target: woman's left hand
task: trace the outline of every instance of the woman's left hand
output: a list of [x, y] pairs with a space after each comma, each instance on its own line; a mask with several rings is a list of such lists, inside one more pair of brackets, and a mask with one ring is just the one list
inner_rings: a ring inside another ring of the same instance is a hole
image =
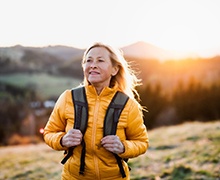
[[124, 152], [124, 146], [122, 142], [120, 140], [118, 136], [114, 135], [110, 135], [103, 137], [101, 140], [101, 145], [107, 150], [116, 154], [119, 154]]

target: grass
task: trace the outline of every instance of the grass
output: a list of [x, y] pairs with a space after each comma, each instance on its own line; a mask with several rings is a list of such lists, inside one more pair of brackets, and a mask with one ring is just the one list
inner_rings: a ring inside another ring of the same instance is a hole
[[[220, 179], [220, 148], [219, 144], [220, 140], [220, 122], [216, 122], [204, 123], [195, 122], [193, 123], [188, 123], [176, 126], [166, 127], [159, 128], [149, 132], [150, 147], [146, 154], [130, 161], [132, 169], [135, 169], [132, 173], [132, 179], [154, 179], [175, 180], [184, 179], [213, 180]], [[139, 165], [141, 161], [141, 166], [137, 167], [137, 162]]]
[[0, 157], [1, 161], [0, 166], [1, 171], [0, 175], [0, 179], [16, 180], [19, 179], [37, 179], [35, 180], [42, 179], [51, 179], [56, 180], [61, 179], [60, 172], [61, 174], [62, 165], [58, 163], [62, 157], [62, 156], [61, 152], [58, 152], [53, 150], [44, 144], [42, 142], [41, 144], [33, 145], [13, 146], [0, 148]]
[[13, 85], [20, 87], [27, 87], [34, 88], [39, 96], [43, 98], [46, 98], [55, 96], [56, 97], [60, 95], [64, 90], [74, 88], [72, 87], [78, 86], [81, 82], [81, 80], [69, 77], [57, 76], [50, 75], [45, 73], [14, 73], [16, 74], [2, 75], [0, 77], [0, 81]]
[[[204, 180], [220, 180], [220, 148], [219, 144], [220, 140], [220, 121], [204, 123], [199, 122], [187, 123], [180, 125], [160, 128], [150, 131], [149, 130], [150, 148], [145, 154], [133, 159], [129, 159], [129, 164], [131, 168], [131, 180]], [[43, 143], [33, 145], [0, 147], [0, 167], [1, 171], [0, 175], [0, 179], [6, 179], [10, 180], [19, 179], [28, 179], [32, 180], [37, 179], [45, 180], [50, 179], [57, 180], [61, 178], [62, 165], [59, 163], [62, 158], [62, 152], [54, 151]]]

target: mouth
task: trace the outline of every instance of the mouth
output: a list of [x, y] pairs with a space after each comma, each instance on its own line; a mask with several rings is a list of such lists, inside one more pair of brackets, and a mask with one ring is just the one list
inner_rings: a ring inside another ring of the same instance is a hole
[[94, 75], [101, 74], [98, 72], [94, 71], [90, 71], [89, 74]]

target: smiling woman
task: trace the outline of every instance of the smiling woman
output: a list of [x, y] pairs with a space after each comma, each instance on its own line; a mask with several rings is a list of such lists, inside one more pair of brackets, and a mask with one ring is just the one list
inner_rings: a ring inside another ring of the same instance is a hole
[[83, 65], [85, 77], [89, 82], [91, 84], [92, 84], [96, 87], [98, 94], [102, 91], [103, 87], [108, 86], [110, 83], [112, 77], [116, 75], [119, 69], [119, 67], [117, 66], [113, 66], [113, 65], [110, 58], [110, 54], [108, 50], [106, 48], [102, 47], [98, 47], [91, 49], [85, 56], [85, 60], [83, 63]]
[[[123, 159], [133, 158], [145, 153], [148, 147], [148, 137], [147, 130], [144, 124], [142, 111], [143, 109], [135, 97], [140, 97], [135, 87], [139, 85], [139, 80], [135, 75], [121, 53], [116, 49], [107, 45], [99, 43], [95, 43], [86, 50], [82, 60], [84, 76], [84, 82], [81, 87], [76, 88], [72, 90], [66, 90], [58, 99], [44, 130], [44, 138], [46, 143], [52, 148], [56, 150], [64, 150], [69, 151], [62, 161], [64, 165], [62, 175], [62, 179], [103, 179], [126, 180], [130, 179], [130, 174], [128, 165]], [[117, 103], [125, 102], [122, 105]], [[81, 98], [80, 94], [85, 94]], [[83, 103], [80, 99], [84, 99]], [[85, 119], [84, 124], [82, 119]], [[119, 93], [121, 96], [119, 99]]]
[[143, 0], [137, 1], [133, 0], [129, 1], [123, 0], [119, 1], [115, 0], [105, 2], [100, 0], [88, 1], [83, 0], [79, 1], [68, 0], [60, 1], [44, 1], [40, 0], [34, 2], [26, 0], [14, 1], [9, 0], [7, 1], [1, 1], [0, 22], [1, 20], [1, 31], [0, 36], [1, 42], [1, 46], [10, 46], [18, 44], [28, 46], [65, 45], [85, 48], [93, 42], [101, 42], [118, 46], [124, 46], [139, 41], [144, 41], [168, 50], [175, 50], [184, 53], [197, 53], [200, 55], [211, 55], [219, 53], [220, 45], [220, 26], [219, 22], [220, 12], [217, 8], [219, 7], [219, 0], [196, 0], [192, 1], [188, 0], [181, 1], [169, 0], [165, 1], [161, 0]]

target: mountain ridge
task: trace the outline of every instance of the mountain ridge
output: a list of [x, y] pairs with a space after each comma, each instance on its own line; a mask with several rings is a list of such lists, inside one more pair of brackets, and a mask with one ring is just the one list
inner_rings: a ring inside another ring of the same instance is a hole
[[[154, 83], [162, 78], [165, 83], [167, 81], [165, 77], [168, 79], [175, 79], [181, 78], [186, 79], [186, 77], [195, 77], [198, 79], [203, 79], [204, 81], [219, 80], [220, 74], [220, 55], [212, 58], [188, 58], [177, 61], [170, 59], [166, 61], [160, 61], [159, 56], [163, 55], [168, 57], [167, 51], [147, 43], [143, 42], [138, 42], [131, 45], [121, 48], [124, 53], [125, 59], [132, 63], [132, 67], [139, 72], [139, 76], [145, 82], [152, 82]], [[25, 47], [17, 44], [16, 46], [0, 48], [0, 74], [7, 74], [21, 72], [42, 72], [54, 75], [61, 75], [73, 77], [82, 78], [83, 76], [81, 65], [81, 60], [85, 50], [67, 46], [63, 46], [31, 47]], [[155, 53], [160, 52], [162, 53]]]
[[[119, 48], [123, 51], [124, 56], [127, 57], [155, 60], [163, 61], [167, 60], [184, 58], [183, 57], [183, 53], [182, 55], [178, 52], [174, 51], [170, 51], [156, 46], [152, 44], [142, 41], [138, 41], [136, 42]], [[66, 60], [73, 59], [78, 60], [76, 59], [82, 58], [85, 49], [82, 49], [74, 47], [62, 45], [52, 45], [41, 47], [33, 47], [18, 45], [14, 45], [16, 46], [6, 47], [0, 47], [0, 56], [2, 50], [12, 49], [11, 50], [21, 51], [25, 49], [29, 49], [33, 51], [44, 52], [45, 52], [51, 55], [54, 55], [62, 59]], [[198, 57], [198, 55], [193, 53], [193, 57]]]

